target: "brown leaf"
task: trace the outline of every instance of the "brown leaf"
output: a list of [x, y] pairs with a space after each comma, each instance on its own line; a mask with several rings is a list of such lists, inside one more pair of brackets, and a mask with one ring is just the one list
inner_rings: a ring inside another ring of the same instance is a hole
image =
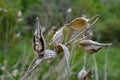
[[80, 40], [80, 45], [82, 45], [85, 51], [86, 52], [90, 54], [97, 52], [104, 47], [108, 47], [112, 45], [112, 43], [105, 44], [96, 42], [91, 40], [82, 40], [81, 42]]
[[86, 29], [86, 27], [87, 29], [89, 25], [88, 20], [88, 19], [81, 17], [79, 18], [77, 18], [72, 21], [71, 22], [66, 25], [74, 30], [81, 31], [82, 31]]
[[43, 57], [44, 52], [46, 47], [45, 41], [43, 35], [39, 21], [38, 17], [37, 19], [36, 22], [37, 20], [36, 25], [36, 29], [34, 33], [33, 40], [33, 50], [40, 56], [38, 57]]

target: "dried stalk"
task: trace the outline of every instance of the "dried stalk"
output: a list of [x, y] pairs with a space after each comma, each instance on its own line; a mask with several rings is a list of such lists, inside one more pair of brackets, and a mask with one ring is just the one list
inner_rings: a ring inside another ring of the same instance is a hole
[[76, 38], [83, 34], [87, 31], [91, 29], [91, 27], [90, 27], [85, 30], [77, 34], [76, 36], [66, 43], [65, 44], [66, 46], [71, 44]]
[[36, 69], [42, 60], [42, 59], [38, 62], [36, 61], [40, 59], [36, 58], [35, 57], [35, 61], [34, 59], [33, 61], [26, 72], [25, 73], [20, 80], [25, 80], [31, 73], [33, 71]]
[[90, 26], [92, 26], [98, 21], [99, 17], [99, 15], [97, 15], [93, 16], [92, 19], [91, 17], [89, 21], [90, 21], [95, 18], [96, 18], [95, 21], [90, 24]]
[[93, 56], [94, 66], [95, 70], [95, 74], [96, 80], [99, 80], [98, 71], [97, 63], [96, 60], [95, 55], [91, 55]]
[[75, 42], [73, 42], [69, 44], [73, 44], [81, 41], [87, 38], [87, 36], [84, 36], [84, 37], [74, 41]]
[[108, 50], [107, 50], [105, 55], [105, 59], [104, 70], [104, 80], [107, 80], [107, 64], [108, 54]]

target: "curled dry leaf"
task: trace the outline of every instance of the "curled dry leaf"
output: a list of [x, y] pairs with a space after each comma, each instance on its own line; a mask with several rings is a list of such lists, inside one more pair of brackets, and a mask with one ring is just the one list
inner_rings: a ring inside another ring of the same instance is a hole
[[79, 18], [77, 18], [72, 21], [71, 22], [66, 25], [74, 30], [81, 31], [82, 31], [88, 28], [89, 24], [88, 21], [90, 20], [82, 17]]
[[82, 40], [81, 42], [80, 40], [80, 45], [82, 45], [85, 51], [90, 54], [94, 53], [98, 51], [104, 47], [108, 47], [112, 45], [112, 43], [105, 44], [96, 42], [91, 40]]
[[39, 21], [39, 19], [37, 17], [36, 24], [36, 29], [34, 33], [33, 40], [33, 50], [40, 56], [38, 57], [43, 57], [44, 52], [46, 47], [45, 41], [43, 35]]
[[64, 27], [63, 27], [57, 31], [54, 35], [52, 39], [53, 41], [52, 40], [51, 45], [53, 42], [55, 46], [63, 42], [64, 38], [63, 31]]
[[[59, 44], [59, 45], [58, 44], [56, 48], [57, 48], [57, 50], [59, 50], [59, 51], [62, 50], [64, 52], [64, 56], [66, 60], [66, 62], [69, 69], [69, 56], [70, 56], [70, 53], [67, 47], [64, 45], [63, 44]], [[60, 50], [59, 49], [60, 49]]]

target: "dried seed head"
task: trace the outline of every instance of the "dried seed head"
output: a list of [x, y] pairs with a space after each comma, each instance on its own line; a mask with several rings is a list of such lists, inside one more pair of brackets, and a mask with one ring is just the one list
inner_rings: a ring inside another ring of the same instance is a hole
[[41, 27], [39, 21], [39, 19], [37, 17], [36, 24], [36, 29], [34, 33], [33, 40], [33, 49], [38, 55], [42, 57], [42, 56], [44, 53], [46, 46], [45, 42], [42, 31], [41, 32]]

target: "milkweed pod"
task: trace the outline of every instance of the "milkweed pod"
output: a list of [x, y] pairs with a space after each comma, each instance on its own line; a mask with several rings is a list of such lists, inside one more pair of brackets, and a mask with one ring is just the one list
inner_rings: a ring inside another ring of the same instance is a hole
[[56, 49], [60, 51], [61, 49], [64, 53], [64, 57], [65, 57], [68, 68], [69, 68], [69, 63], [70, 53], [67, 46], [63, 45], [64, 44], [59, 44], [59, 46], [58, 44], [56, 48], [58, 48]]
[[92, 71], [90, 69], [85, 76], [84, 79], [85, 80], [91, 80], [91, 79], [93, 75], [92, 76]]
[[73, 29], [73, 30], [82, 31], [89, 27], [89, 23], [87, 22], [90, 20], [82, 17], [78, 18], [77, 18], [70, 22], [71, 23], [66, 24], [66, 26], [67, 26]]
[[52, 44], [53, 42], [54, 46], [55, 46], [63, 42], [64, 38], [63, 31], [64, 27], [63, 27], [57, 31], [54, 35], [52, 39], [53, 41], [49, 44]]
[[108, 47], [112, 45], [112, 43], [106, 43], [108, 44], [101, 43], [95, 42], [97, 41], [87, 40], [83, 40], [79, 42], [80, 44], [81, 45], [82, 45], [85, 51], [86, 52], [90, 54], [92, 54], [99, 51], [101, 49], [105, 47]]
[[45, 42], [41, 28], [38, 17], [36, 20], [36, 29], [34, 33], [33, 40], [33, 50], [41, 57], [42, 57], [46, 48], [46, 46]]
[[84, 78], [87, 74], [87, 70], [86, 72], [85, 68], [81, 68], [83, 69], [79, 71], [81, 72], [78, 73], [78, 79], [80, 80], [84, 80]]
[[86, 68], [82, 68], [82, 69], [78, 74], [78, 79], [81, 80], [91, 80], [92, 76], [92, 71], [90, 69], [88, 72], [84, 69]]
[[43, 59], [44, 57], [44, 59], [55, 58], [57, 55], [55, 51], [49, 50], [45, 50], [44, 55]]

